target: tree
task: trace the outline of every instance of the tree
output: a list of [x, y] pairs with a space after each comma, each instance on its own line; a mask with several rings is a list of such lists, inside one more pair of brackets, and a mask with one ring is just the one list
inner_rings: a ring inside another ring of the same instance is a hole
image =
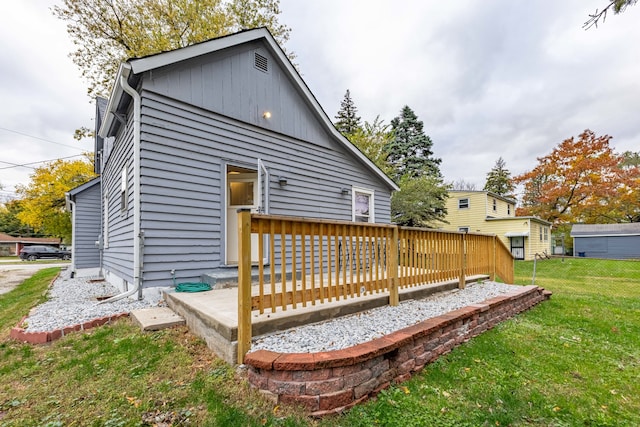
[[591, 130], [585, 130], [577, 139], [572, 137], [563, 141], [550, 154], [538, 159], [538, 165], [532, 170], [514, 178], [514, 184], [524, 184], [524, 194], [522, 200], [522, 207], [517, 210], [517, 215], [534, 215], [556, 224], [580, 222], [588, 223], [609, 222], [617, 222], [622, 212], [612, 212], [610, 208], [616, 206], [621, 193], [628, 191], [633, 185], [633, 170], [622, 169], [623, 157], [613, 152], [609, 144], [611, 137], [607, 135], [597, 136]]
[[422, 227], [434, 227], [436, 223], [441, 222], [447, 223], [445, 219], [447, 212], [446, 207], [446, 203], [448, 196], [448, 186], [443, 184], [441, 178], [433, 176], [422, 176], [413, 178], [405, 175], [401, 180], [399, 184], [400, 190], [393, 194], [391, 200], [391, 214], [392, 222], [403, 226]]
[[32, 229], [18, 218], [18, 214], [23, 210], [22, 205], [20, 200], [17, 199], [8, 201], [2, 205], [0, 205], [0, 232], [13, 236], [32, 237], [36, 237]]
[[406, 106], [402, 108], [400, 115], [391, 120], [393, 137], [384, 149], [388, 153], [387, 160], [393, 168], [392, 178], [399, 182], [403, 176], [413, 177], [428, 176], [441, 178], [439, 167], [441, 159], [433, 157], [432, 146], [432, 141], [423, 131], [423, 122], [419, 120], [416, 115], [410, 107]]
[[22, 210], [16, 215], [19, 220], [33, 228], [37, 232], [50, 236], [59, 237], [69, 243], [71, 236], [71, 222], [70, 213], [65, 210], [65, 195], [69, 190], [89, 181], [95, 176], [92, 163], [86, 160], [75, 160], [71, 161], [57, 160], [36, 169], [31, 176], [30, 184], [17, 186], [17, 193], [21, 196], [20, 201]]
[[107, 95], [120, 63], [132, 57], [140, 57], [187, 46], [244, 29], [266, 26], [281, 45], [289, 39], [290, 29], [277, 21], [280, 14], [279, 0], [66, 0], [62, 0], [62, 6], [53, 6], [53, 14], [67, 23], [67, 30], [77, 49], [70, 55], [74, 63], [78, 66], [89, 85], [88, 92], [90, 96]]
[[450, 183], [449, 185], [452, 190], [469, 191], [476, 191], [476, 184], [474, 183], [468, 182], [463, 179], [459, 179], [459, 180]]
[[511, 181], [511, 172], [506, 168], [506, 164], [502, 157], [499, 157], [494, 166], [488, 174], [484, 188], [484, 191], [489, 191], [502, 196], [511, 196], [516, 186]]
[[387, 154], [385, 151], [385, 147], [389, 142], [392, 136], [389, 124], [385, 124], [378, 115], [372, 123], [365, 121], [364, 125], [357, 128], [348, 138], [355, 146], [377, 166], [388, 175], [392, 172], [387, 160]]
[[589, 19], [583, 24], [583, 28], [588, 29], [593, 26], [597, 27], [598, 22], [601, 18], [603, 23], [604, 22], [609, 11], [613, 10], [614, 14], [618, 14], [624, 12], [628, 6], [635, 5], [639, 0], [609, 0], [609, 3], [601, 10], [596, 9], [596, 10], [593, 14], [589, 14]]
[[350, 136], [356, 133], [361, 127], [360, 123], [361, 119], [357, 114], [357, 109], [351, 97], [349, 88], [347, 89], [344, 98], [341, 102], [341, 106], [335, 117], [337, 120], [335, 124], [336, 129], [350, 140]]

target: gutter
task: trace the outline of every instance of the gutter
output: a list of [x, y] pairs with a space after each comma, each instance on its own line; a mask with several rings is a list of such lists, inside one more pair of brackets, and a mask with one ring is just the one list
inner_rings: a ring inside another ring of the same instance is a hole
[[[106, 303], [116, 301], [131, 296], [137, 292], [138, 296], [138, 300], [142, 300], [142, 261], [143, 257], [142, 253], [143, 247], [144, 232], [141, 228], [140, 175], [140, 156], [141, 114], [141, 98], [139, 93], [132, 87], [128, 84], [128, 78], [132, 71], [129, 63], [123, 63], [120, 68], [119, 73], [119, 78], [107, 110], [111, 115], [115, 115], [115, 105], [110, 104], [114, 99], [121, 97], [115, 96], [118, 91], [118, 86], [125, 92], [132, 97], [134, 106], [133, 117], [133, 125], [134, 123], [133, 136], [134, 143], [133, 152], [133, 271], [133, 277], [134, 287], [130, 290], [102, 301], [100, 303]], [[104, 126], [112, 120], [105, 120], [100, 131], [101, 136], [109, 130]]]

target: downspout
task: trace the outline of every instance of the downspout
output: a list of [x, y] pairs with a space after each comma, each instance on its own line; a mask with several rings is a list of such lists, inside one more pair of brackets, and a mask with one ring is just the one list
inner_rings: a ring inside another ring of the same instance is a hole
[[138, 300], [142, 300], [142, 252], [144, 233], [141, 229], [140, 218], [141, 220], [140, 185], [140, 149], [141, 119], [141, 98], [138, 92], [128, 84], [127, 78], [131, 72], [131, 66], [127, 63], [123, 63], [123, 71], [118, 82], [124, 91], [132, 97], [134, 105], [133, 120], [134, 125], [133, 134], [134, 141], [133, 154], [133, 230], [133, 253], [134, 287], [130, 290], [102, 301], [99, 303], [105, 303], [119, 300], [138, 293]]

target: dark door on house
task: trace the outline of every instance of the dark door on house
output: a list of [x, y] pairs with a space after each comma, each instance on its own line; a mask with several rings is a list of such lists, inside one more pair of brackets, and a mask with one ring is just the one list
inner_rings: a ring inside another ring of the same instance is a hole
[[511, 252], [515, 259], [522, 260], [524, 260], [524, 237], [522, 236], [518, 236], [516, 237], [512, 237], [510, 238], [511, 246]]

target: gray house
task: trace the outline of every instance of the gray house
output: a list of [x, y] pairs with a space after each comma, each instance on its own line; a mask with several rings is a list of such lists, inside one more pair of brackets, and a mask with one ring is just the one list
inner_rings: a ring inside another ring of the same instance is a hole
[[580, 256], [592, 258], [627, 259], [640, 259], [640, 223], [625, 223], [621, 224], [574, 224], [570, 234], [574, 242], [574, 256]]
[[67, 208], [71, 212], [72, 218], [72, 260], [71, 269], [74, 273], [78, 269], [91, 268], [100, 267], [100, 252], [99, 247], [101, 211], [101, 179], [98, 177], [69, 191], [66, 196]]
[[[178, 281], [199, 281], [204, 274], [237, 267], [237, 208], [248, 208], [261, 213], [341, 220], [389, 223], [390, 219], [390, 195], [398, 187], [337, 131], [311, 92], [269, 32], [262, 28], [214, 39], [188, 47], [128, 61], [121, 65], [111, 95], [100, 119], [96, 149], [101, 179], [101, 216], [89, 220], [101, 236], [102, 268], [107, 279], [129, 293], [157, 292], [158, 287], [171, 286], [173, 271]], [[83, 201], [80, 190], [75, 196], [76, 210]], [[76, 216], [75, 228], [80, 228], [82, 219]]]

